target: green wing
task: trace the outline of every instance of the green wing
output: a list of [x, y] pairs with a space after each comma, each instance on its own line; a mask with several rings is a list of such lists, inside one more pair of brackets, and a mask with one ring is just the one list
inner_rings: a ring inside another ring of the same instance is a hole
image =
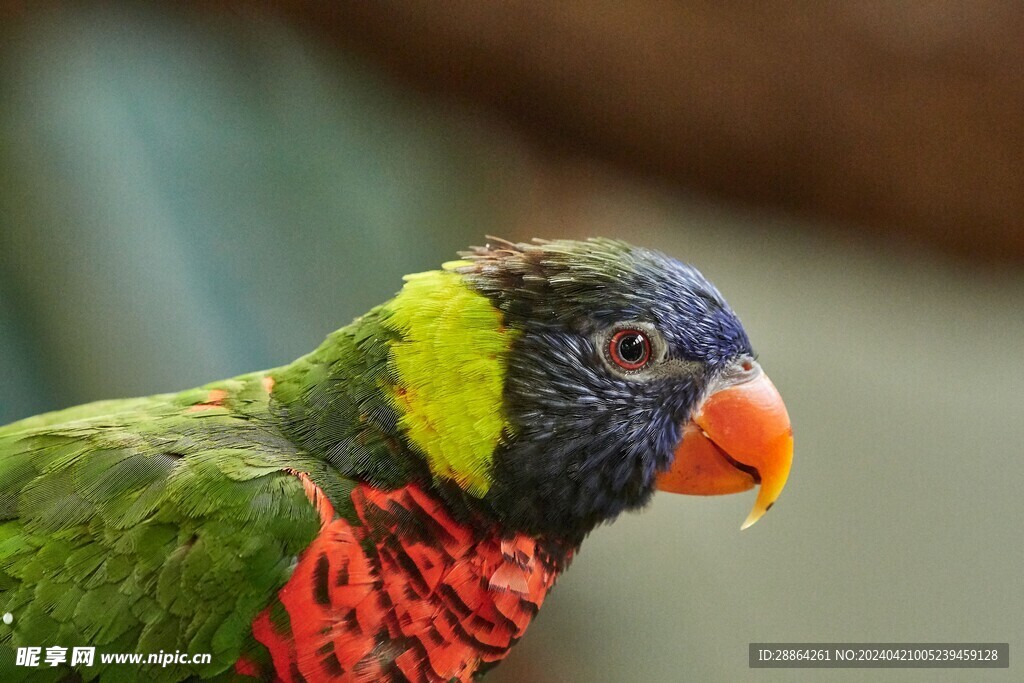
[[[132, 400], [101, 402], [33, 418], [0, 428], [0, 612], [13, 615], [11, 625], [0, 623], [0, 680], [60, 680], [70, 673], [66, 667], [14, 667], [18, 647], [61, 647], [96, 646], [94, 665], [79, 671], [82, 678], [176, 680], [194, 673], [206, 678], [227, 671], [249, 643], [250, 623], [289, 577], [297, 555], [316, 535], [320, 524], [299, 479], [286, 470], [305, 470], [332, 498], [340, 499], [352, 485], [322, 463], [302, 453], [267, 421], [267, 391], [257, 374], [183, 393]], [[102, 665], [101, 653], [159, 653], [211, 653], [213, 662], [204, 666], [156, 666]]]

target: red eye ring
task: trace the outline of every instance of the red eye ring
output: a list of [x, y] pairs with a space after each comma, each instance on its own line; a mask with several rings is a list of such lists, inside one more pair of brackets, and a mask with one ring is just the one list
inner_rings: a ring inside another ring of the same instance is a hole
[[609, 342], [608, 352], [612, 361], [621, 368], [631, 371], [643, 368], [649, 361], [651, 357], [651, 342], [643, 331], [636, 329], [628, 328], [617, 331]]

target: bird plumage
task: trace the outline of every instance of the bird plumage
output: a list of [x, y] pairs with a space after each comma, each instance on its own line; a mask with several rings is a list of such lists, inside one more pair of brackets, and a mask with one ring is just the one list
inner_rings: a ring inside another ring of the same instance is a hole
[[[609, 240], [514, 243], [495, 241], [436, 271], [409, 276], [399, 295], [334, 333], [315, 351], [286, 366], [175, 394], [89, 404], [0, 427], [0, 613], [11, 612], [14, 623], [0, 626], [0, 666], [5, 679], [62, 680], [69, 667], [10, 667], [19, 646], [95, 646], [98, 652], [209, 652], [210, 663], [127, 668], [98, 661], [79, 670], [85, 679], [117, 680], [127, 675], [167, 681], [197, 676], [297, 680], [467, 680], [500, 660], [519, 638], [589, 530], [649, 501], [659, 473], [670, 467], [690, 414], [729, 364], [752, 353], [745, 332], [720, 295], [696, 270], [656, 253]], [[635, 370], [608, 356], [609, 338], [624, 329], [646, 344], [651, 359]]]

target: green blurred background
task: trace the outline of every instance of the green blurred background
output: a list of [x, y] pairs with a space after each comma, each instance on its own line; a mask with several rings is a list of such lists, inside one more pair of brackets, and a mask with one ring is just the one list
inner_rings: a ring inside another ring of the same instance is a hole
[[[758, 641], [1010, 641], [1012, 663], [1024, 644], [1023, 604], [1024, 434], [1021, 357], [1024, 326], [1024, 273], [1011, 267], [995, 271], [852, 237], [823, 221], [803, 222], [764, 210], [736, 209], [623, 175], [594, 161], [540, 151], [513, 129], [471, 106], [416, 93], [274, 20], [99, 9], [45, 15], [5, 32], [0, 61], [0, 423], [89, 400], [171, 391], [289, 361], [313, 348], [326, 334], [397, 291], [404, 273], [430, 269], [490, 233], [513, 239], [604, 235], [654, 247], [698, 266], [721, 289], [743, 320], [765, 366], [787, 401], [796, 432], [796, 458], [789, 485], [773, 512], [748, 532], [738, 532], [753, 495], [700, 499], [660, 495], [649, 509], [594, 532], [522, 643], [489, 681], [864, 680], [866, 671], [748, 670], [747, 643]], [[1006, 671], [872, 671], [872, 680], [1018, 680], [1017, 665]]]

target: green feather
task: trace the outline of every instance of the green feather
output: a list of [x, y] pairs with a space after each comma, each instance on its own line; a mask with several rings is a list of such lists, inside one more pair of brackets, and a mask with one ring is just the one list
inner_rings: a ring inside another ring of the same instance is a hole
[[[132, 668], [131, 677], [176, 681], [190, 674], [208, 676], [229, 671], [249, 637], [252, 621], [287, 580], [296, 557], [317, 534], [320, 520], [291, 469], [306, 471], [317, 481], [327, 468], [294, 446], [273, 425], [261, 376], [255, 375], [181, 394], [84, 406], [19, 422], [0, 429], [0, 613], [12, 612], [14, 623], [0, 626], [0, 679], [21, 675], [54, 679], [54, 672], [13, 667], [16, 647], [93, 646], [104, 652], [151, 652], [183, 650], [212, 653], [213, 664], [192, 668], [180, 666]], [[123, 667], [103, 666], [98, 660], [82, 674], [118, 680], [128, 675]], [[213, 391], [226, 392], [223, 408], [202, 406]], [[345, 487], [329, 477], [324, 491], [340, 492]]]

